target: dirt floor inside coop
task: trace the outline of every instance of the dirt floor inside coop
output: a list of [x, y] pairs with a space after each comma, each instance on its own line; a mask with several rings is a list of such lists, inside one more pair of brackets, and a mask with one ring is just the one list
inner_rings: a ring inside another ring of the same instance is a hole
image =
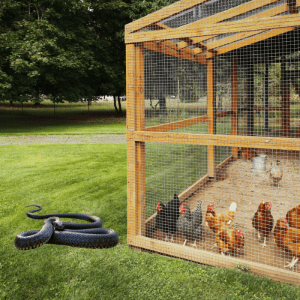
[[[213, 202], [216, 212], [226, 212], [233, 201], [237, 204], [237, 208], [233, 223], [229, 226], [240, 228], [244, 234], [245, 238], [245, 247], [238, 253], [231, 253], [231, 256], [235, 256], [250, 262], [254, 262], [260, 263], [274, 267], [282, 268], [292, 261], [292, 255], [286, 253], [279, 249], [274, 242], [273, 229], [267, 240], [267, 246], [262, 248], [263, 239], [259, 240], [257, 232], [252, 226], [252, 219], [259, 205], [263, 201], [272, 201], [272, 207], [271, 211], [274, 218], [274, 226], [279, 218], [285, 217], [287, 212], [294, 207], [300, 204], [300, 179], [299, 172], [300, 168], [299, 159], [300, 157], [299, 152], [277, 151], [261, 151], [267, 155], [266, 166], [267, 172], [262, 174], [252, 171], [253, 163], [243, 159], [233, 160], [222, 168], [214, 181], [210, 181], [184, 201], [193, 211], [200, 199], [202, 201], [203, 221], [204, 228], [203, 239], [197, 241], [197, 248], [203, 250], [215, 253], [220, 253], [218, 248], [212, 248], [215, 243], [215, 234], [205, 224], [205, 215], [208, 204]], [[278, 159], [280, 160], [283, 172], [283, 177], [278, 187], [274, 185], [269, 176], [269, 171]], [[166, 234], [158, 230], [149, 237], [154, 239], [165, 240]], [[177, 232], [174, 236], [174, 243], [183, 245], [185, 239]], [[300, 273], [300, 262], [290, 271]], [[153, 227], [155, 218], [153, 218], [146, 224], [146, 228]], [[193, 242], [188, 240], [187, 247], [192, 247]]]

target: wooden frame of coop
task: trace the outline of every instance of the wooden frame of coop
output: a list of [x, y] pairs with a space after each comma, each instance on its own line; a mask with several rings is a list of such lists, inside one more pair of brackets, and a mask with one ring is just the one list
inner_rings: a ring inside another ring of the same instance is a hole
[[[253, 96], [253, 68], [248, 70], [249, 78], [247, 88], [248, 97], [246, 133], [242, 136], [238, 131], [238, 99], [237, 64], [235, 60], [231, 60], [231, 110], [216, 112], [216, 98], [214, 76], [214, 59], [220, 55], [224, 55], [296, 30], [300, 25], [298, 9], [300, 5], [300, 0], [295, 1], [289, 0], [282, 4], [240, 20], [223, 23], [221, 22], [279, 1], [275, 0], [252, 0], [228, 10], [177, 28], [171, 28], [162, 23], [166, 19], [179, 14], [208, 1], [204, 0], [183, 0], [144, 17], [127, 25], [125, 29], [126, 56], [127, 122], [128, 176], [128, 244], [134, 247], [206, 264], [223, 267], [236, 268], [237, 264], [248, 264], [253, 272], [281, 281], [285, 281], [300, 284], [300, 274], [283, 269], [232, 257], [222, 257], [214, 253], [170, 243], [145, 236], [145, 231], [155, 216], [145, 219], [145, 143], [149, 142], [178, 144], [201, 145], [207, 146], [207, 174], [178, 195], [182, 202], [217, 176], [218, 172], [230, 161], [238, 159], [240, 147], [274, 150], [299, 151], [300, 146], [299, 129], [291, 139], [290, 118], [290, 94], [286, 84], [282, 79], [281, 88], [282, 98], [280, 106], [272, 107], [266, 102], [264, 106], [254, 106]], [[191, 118], [153, 126], [145, 127], [144, 64], [144, 48], [185, 60], [207, 65], [207, 114]], [[254, 111], [273, 111], [281, 111], [281, 137], [261, 136], [254, 136], [253, 127]], [[168, 131], [200, 123], [207, 123], [207, 134], [176, 133]], [[216, 119], [231, 117], [231, 133], [224, 135], [216, 133]], [[218, 165], [216, 164], [215, 153], [216, 146], [231, 146], [231, 155]], [[228, 33], [234, 33], [223, 39], [216, 39], [207, 46], [203, 41]], [[285, 63], [282, 59], [282, 76], [293, 76], [284, 67]], [[171, 39], [176, 39], [180, 42], [172, 42]]]

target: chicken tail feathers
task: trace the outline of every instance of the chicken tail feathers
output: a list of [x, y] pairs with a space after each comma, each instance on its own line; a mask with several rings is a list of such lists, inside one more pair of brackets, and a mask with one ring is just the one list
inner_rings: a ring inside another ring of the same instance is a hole
[[234, 211], [235, 212], [237, 208], [237, 204], [234, 202], [232, 202], [229, 208], [229, 211]]

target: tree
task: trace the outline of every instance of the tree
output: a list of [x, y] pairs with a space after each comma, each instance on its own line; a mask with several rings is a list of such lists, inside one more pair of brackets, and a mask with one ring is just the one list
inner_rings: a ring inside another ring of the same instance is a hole
[[[125, 94], [125, 59], [124, 26], [133, 20], [174, 1], [94, 0], [70, 0], [66, 1], [54, 0], [6, 0], [0, 8], [0, 100], [23, 101], [32, 100], [39, 103], [42, 93], [46, 95], [54, 102], [65, 100], [72, 102], [84, 98], [91, 101], [95, 96], [109, 94], [114, 95], [115, 103], [120, 95]], [[121, 114], [121, 102], [118, 100], [119, 108], [115, 105], [117, 111]]]
[[90, 9], [90, 3], [86, 1], [74, 0], [65, 1], [53, 0], [43, 0], [35, 2], [23, 1], [6, 1], [0, 8], [0, 53], [1, 57], [0, 68], [0, 100], [27, 101], [32, 98], [38, 102], [41, 94], [46, 94], [53, 102], [59, 102], [63, 100], [72, 101], [78, 101], [81, 97], [92, 99], [99, 91], [100, 81], [103, 87], [108, 81], [107, 76], [107, 60], [104, 55], [111, 46], [109, 40], [102, 38]]

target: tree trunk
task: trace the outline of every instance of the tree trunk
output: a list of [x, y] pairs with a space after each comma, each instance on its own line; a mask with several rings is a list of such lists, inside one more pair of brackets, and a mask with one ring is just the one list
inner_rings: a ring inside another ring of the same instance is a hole
[[[120, 100], [119, 96], [113, 96], [114, 100], [114, 105], [116, 112], [118, 116], [122, 114], [121, 106], [120, 101]], [[119, 109], [117, 106], [117, 101], [118, 99]]]
[[160, 97], [159, 100], [159, 114], [163, 115], [167, 115], [167, 114], [166, 98], [164, 97]]
[[123, 115], [121, 104], [121, 100], [119, 95], [118, 97], [118, 101], [119, 109], [119, 113], [122, 117]]

